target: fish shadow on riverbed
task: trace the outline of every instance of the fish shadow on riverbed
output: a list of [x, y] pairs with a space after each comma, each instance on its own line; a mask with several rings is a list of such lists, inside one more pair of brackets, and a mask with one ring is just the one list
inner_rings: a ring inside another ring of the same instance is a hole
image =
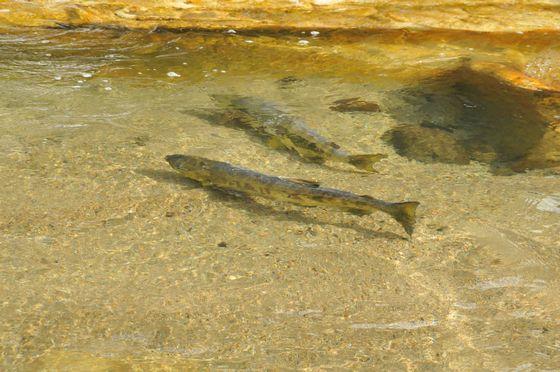
[[143, 169], [136, 169], [135, 173], [145, 176], [157, 181], [162, 181], [173, 184], [182, 186], [187, 189], [195, 189], [201, 187], [200, 183], [182, 176], [179, 173], [170, 171], [163, 170]]
[[[335, 226], [341, 228], [351, 229], [370, 238], [376, 238], [408, 240], [406, 237], [391, 232], [383, 231], [377, 231], [359, 226], [354, 223], [332, 222], [321, 221], [320, 219], [307, 216], [297, 210], [282, 211], [256, 201], [251, 198], [237, 195], [233, 195], [223, 190], [218, 189], [206, 188], [210, 198], [214, 200], [236, 209], [242, 209], [250, 213], [263, 217], [271, 217], [279, 221], [293, 221], [308, 224], [315, 224], [323, 226]], [[176, 185], [182, 186], [187, 189], [194, 189], [203, 187], [198, 182], [191, 180], [171, 171], [147, 169], [137, 169], [135, 173], [148, 177], [157, 181], [161, 181]], [[345, 213], [340, 211], [333, 211], [333, 213]]]

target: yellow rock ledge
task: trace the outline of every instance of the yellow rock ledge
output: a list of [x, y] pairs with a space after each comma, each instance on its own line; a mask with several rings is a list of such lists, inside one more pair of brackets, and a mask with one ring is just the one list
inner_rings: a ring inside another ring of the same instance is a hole
[[289, 29], [362, 29], [366, 30], [403, 28], [420, 29], [430, 28], [492, 32], [520, 32], [540, 30], [560, 30], [560, 3], [554, 0], [530, 1], [497, 0], [493, 1], [469, 0], [412, 1], [364, 0], [360, 1], [338, 0], [289, 0], [263, 1], [157, 0], [34, 0], [25, 1], [1, 0], [0, 5], [0, 26], [77, 27], [85, 26], [118, 27], [138, 29], [149, 29], [157, 27], [176, 29], [226, 29], [233, 28], [238, 30]]

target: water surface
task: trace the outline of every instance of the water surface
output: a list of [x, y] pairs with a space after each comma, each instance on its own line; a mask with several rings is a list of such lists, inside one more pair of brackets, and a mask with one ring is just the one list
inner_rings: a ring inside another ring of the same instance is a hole
[[[557, 35], [499, 35], [393, 32], [374, 34], [267, 34], [149, 33], [90, 29], [86, 30], [5, 30], [0, 39], [0, 207], [1, 359], [5, 370], [72, 367], [86, 370], [145, 368], [258, 368], [499, 369], [551, 369], [560, 366], [560, 249], [560, 214], [554, 204], [560, 197], [556, 95], [520, 90], [464, 69], [467, 61], [487, 61], [511, 66], [553, 85], [558, 74], [549, 58], [560, 50]], [[364, 217], [318, 208], [308, 209], [260, 200], [253, 202], [202, 189], [174, 174], [163, 159], [170, 153], [187, 153], [225, 161], [269, 174], [316, 180], [327, 186], [394, 201], [415, 200], [422, 202], [414, 239], [407, 240], [399, 225], [381, 213]], [[243, 94], [277, 102], [305, 120], [311, 128], [356, 153], [387, 153], [376, 174], [361, 173], [341, 164], [307, 164], [291, 154], [270, 149], [245, 133], [190, 113], [215, 109], [211, 94]], [[377, 104], [377, 112], [341, 112], [330, 109], [334, 102], [356, 97]]]

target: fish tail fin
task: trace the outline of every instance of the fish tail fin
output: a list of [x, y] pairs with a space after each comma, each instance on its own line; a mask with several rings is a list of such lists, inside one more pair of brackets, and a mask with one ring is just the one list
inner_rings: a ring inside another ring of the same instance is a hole
[[388, 156], [384, 154], [366, 154], [364, 155], [352, 155], [348, 156], [348, 163], [360, 169], [366, 170], [372, 172], [377, 172], [372, 165]]
[[389, 212], [403, 227], [407, 233], [411, 236], [414, 230], [414, 225], [416, 221], [416, 209], [420, 203], [413, 201], [409, 202], [392, 203]]

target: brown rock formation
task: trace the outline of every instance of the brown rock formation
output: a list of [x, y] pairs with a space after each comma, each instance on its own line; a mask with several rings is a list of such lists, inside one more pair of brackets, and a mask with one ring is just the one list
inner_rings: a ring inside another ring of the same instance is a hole
[[157, 27], [203, 29], [287, 29], [291, 28], [308, 29], [347, 29], [430, 28], [481, 31], [514, 32], [537, 30], [560, 30], [560, 4], [552, 0], [515, 1], [511, 0], [433, 0], [429, 1], [417, 0], [365, 0], [361, 1], [343, 0], [268, 0], [258, 1], [240, 0], [234, 1], [188, 0], [92, 0], [88, 1], [66, 0], [36, 0], [24, 1], [2, 0], [0, 4], [0, 25], [53, 27], [58, 25], [75, 26], [93, 25], [107, 27], [119, 27], [149, 29]]

